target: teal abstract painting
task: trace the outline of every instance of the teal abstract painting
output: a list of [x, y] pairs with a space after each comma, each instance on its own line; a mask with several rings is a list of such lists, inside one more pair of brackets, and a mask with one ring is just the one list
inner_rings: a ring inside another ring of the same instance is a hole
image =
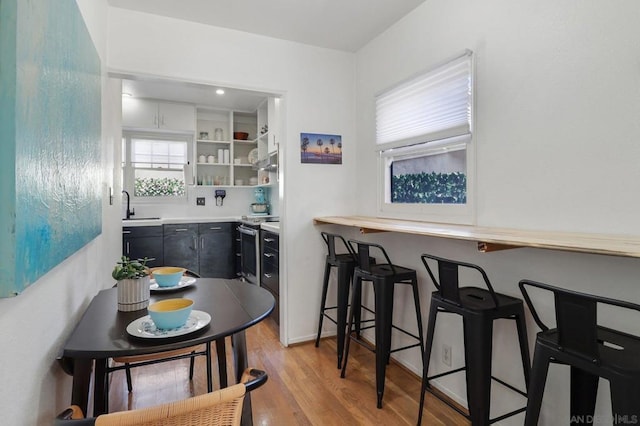
[[0, 156], [0, 297], [9, 297], [17, 294], [100, 234], [102, 226], [101, 217], [101, 62], [75, 0], [38, 1], [32, 0], [0, 0], [0, 134], [2, 150]]

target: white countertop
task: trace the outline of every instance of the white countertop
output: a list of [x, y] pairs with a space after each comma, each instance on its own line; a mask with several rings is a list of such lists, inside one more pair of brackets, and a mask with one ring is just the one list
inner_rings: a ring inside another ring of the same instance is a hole
[[279, 234], [280, 228], [280, 222], [264, 222], [260, 224], [261, 229], [262, 229], [275, 233]]
[[[190, 217], [172, 218], [144, 219], [122, 220], [123, 227], [157, 226], [168, 224], [195, 223], [226, 222], [237, 222], [254, 216], [235, 216], [223, 217], [217, 216], [215, 217]], [[263, 229], [276, 233], [279, 233], [279, 222], [265, 222], [261, 223], [262, 230]]]
[[122, 225], [126, 227], [147, 226], [159, 226], [165, 224], [195, 223], [224, 222], [235, 222], [241, 220], [240, 216], [221, 217], [218, 216], [214, 217], [193, 217], [171, 218], [147, 219], [122, 220]]

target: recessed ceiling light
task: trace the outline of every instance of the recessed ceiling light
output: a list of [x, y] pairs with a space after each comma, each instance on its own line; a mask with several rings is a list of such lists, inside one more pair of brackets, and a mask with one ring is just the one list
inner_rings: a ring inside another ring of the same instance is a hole
[[217, 89], [216, 92], [216, 94], [221, 95], [222, 95], [226, 92], [222, 89]]

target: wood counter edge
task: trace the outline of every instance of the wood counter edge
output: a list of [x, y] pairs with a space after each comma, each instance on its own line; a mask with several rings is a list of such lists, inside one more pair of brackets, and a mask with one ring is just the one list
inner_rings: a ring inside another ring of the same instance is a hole
[[383, 232], [395, 232], [478, 242], [478, 249], [485, 248], [487, 252], [511, 248], [528, 247], [585, 253], [640, 258], [640, 237], [617, 235], [558, 232], [480, 227], [430, 222], [424, 222], [395, 219], [359, 216], [327, 216], [313, 218], [314, 225], [333, 224], [360, 228], [360, 233]]

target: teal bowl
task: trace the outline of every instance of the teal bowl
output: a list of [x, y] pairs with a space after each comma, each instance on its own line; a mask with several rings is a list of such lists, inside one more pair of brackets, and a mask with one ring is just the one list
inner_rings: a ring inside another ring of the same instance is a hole
[[171, 267], [162, 267], [162, 268], [153, 269], [152, 273], [155, 280], [159, 287], [174, 287], [178, 285], [185, 271], [185, 268]]
[[148, 308], [148, 312], [157, 329], [175, 329], [183, 326], [186, 322], [192, 310], [194, 300], [181, 298], [177, 298], [175, 299], [167, 299], [151, 304]]

